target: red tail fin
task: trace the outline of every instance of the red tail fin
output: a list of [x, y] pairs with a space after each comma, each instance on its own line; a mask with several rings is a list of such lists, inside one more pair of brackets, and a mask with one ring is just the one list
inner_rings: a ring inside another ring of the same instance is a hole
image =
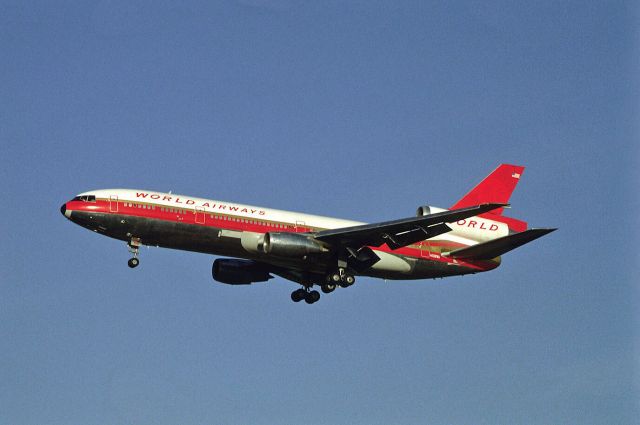
[[[491, 173], [470, 191], [450, 208], [455, 209], [468, 207], [486, 203], [508, 203], [511, 195], [520, 179], [525, 167], [506, 164], [501, 164]], [[502, 215], [503, 208], [492, 210], [491, 215]]]

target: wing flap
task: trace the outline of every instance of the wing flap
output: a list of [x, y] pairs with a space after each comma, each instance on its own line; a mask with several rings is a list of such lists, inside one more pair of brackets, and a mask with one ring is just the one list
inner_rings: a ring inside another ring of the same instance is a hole
[[537, 229], [532, 229], [506, 236], [486, 242], [453, 251], [447, 254], [452, 258], [470, 260], [488, 260], [499, 256], [556, 230], [556, 228], [541, 228]]
[[418, 227], [412, 230], [393, 235], [385, 234], [383, 237], [390, 248], [394, 250], [406, 246], [434, 237], [441, 234], [446, 233], [452, 230], [446, 223], [441, 223], [426, 227]]

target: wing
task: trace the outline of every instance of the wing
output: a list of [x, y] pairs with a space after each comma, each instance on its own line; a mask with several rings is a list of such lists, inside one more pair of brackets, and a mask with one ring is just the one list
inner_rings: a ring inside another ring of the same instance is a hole
[[488, 203], [476, 206], [441, 212], [419, 217], [412, 217], [403, 219], [370, 224], [321, 231], [314, 235], [315, 239], [337, 247], [346, 248], [351, 251], [367, 246], [379, 246], [385, 243], [392, 249], [396, 249], [451, 231], [450, 227], [446, 224], [477, 215], [499, 208], [507, 206], [509, 204], [495, 203]]

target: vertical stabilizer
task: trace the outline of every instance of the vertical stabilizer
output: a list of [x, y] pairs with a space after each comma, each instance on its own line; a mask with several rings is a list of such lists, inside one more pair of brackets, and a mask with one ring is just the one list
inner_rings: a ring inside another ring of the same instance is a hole
[[[509, 203], [509, 200], [523, 172], [525, 167], [521, 166], [506, 164], [501, 164], [491, 173], [463, 197], [450, 208], [453, 209], [463, 208], [488, 203]], [[491, 214], [500, 216], [503, 211], [502, 207], [491, 212]]]

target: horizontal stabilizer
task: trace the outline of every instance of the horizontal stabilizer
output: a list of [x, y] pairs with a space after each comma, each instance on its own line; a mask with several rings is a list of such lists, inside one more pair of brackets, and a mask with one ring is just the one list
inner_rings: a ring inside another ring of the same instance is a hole
[[531, 229], [475, 245], [457, 250], [449, 253], [448, 256], [453, 258], [471, 260], [488, 260], [499, 256], [556, 230], [555, 228], [542, 228], [538, 229]]

